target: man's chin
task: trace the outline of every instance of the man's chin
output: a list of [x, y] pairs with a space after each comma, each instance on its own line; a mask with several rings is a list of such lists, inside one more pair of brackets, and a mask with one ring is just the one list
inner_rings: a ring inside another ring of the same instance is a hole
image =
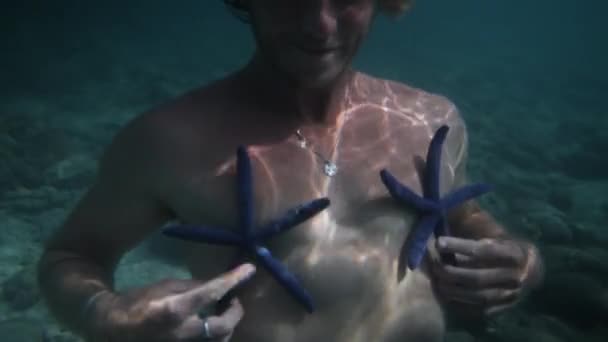
[[318, 70], [306, 72], [299, 72], [295, 74], [292, 74], [295, 81], [299, 87], [306, 88], [315, 89], [326, 88], [332, 86], [340, 77], [342, 73], [343, 69], [339, 68], [334, 68], [332, 69]]

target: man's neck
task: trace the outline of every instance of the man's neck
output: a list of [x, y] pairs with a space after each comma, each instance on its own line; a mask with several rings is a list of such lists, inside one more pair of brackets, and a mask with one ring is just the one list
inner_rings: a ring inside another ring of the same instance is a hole
[[237, 79], [246, 85], [249, 93], [263, 106], [282, 115], [291, 116], [306, 124], [329, 126], [334, 126], [337, 122], [343, 109], [344, 99], [347, 90], [350, 85], [355, 72], [349, 69], [342, 73], [339, 78], [328, 84], [317, 87], [306, 87], [296, 84], [269, 64], [260, 56], [256, 54], [247, 66], [237, 74]]

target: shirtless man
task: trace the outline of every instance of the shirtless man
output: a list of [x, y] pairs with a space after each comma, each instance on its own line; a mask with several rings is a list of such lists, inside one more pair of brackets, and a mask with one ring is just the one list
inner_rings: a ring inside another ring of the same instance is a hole
[[[392, 81], [377, 79], [351, 69], [350, 63], [378, 11], [397, 13], [409, 6], [408, 0], [244, 0], [226, 2], [247, 12], [257, 43], [257, 50], [247, 65], [230, 76], [191, 92], [137, 117], [120, 132], [101, 159], [98, 178], [50, 242], [40, 262], [39, 279], [48, 305], [59, 320], [91, 341], [228, 341], [287, 342], [329, 341], [346, 342], [441, 341], [446, 328], [443, 309], [451, 305], [490, 315], [512, 305], [541, 278], [541, 261], [532, 245], [513, 238], [472, 201], [450, 214], [453, 237], [430, 240], [429, 251], [420, 268], [399, 275], [399, 251], [415, 220], [413, 214], [395, 205], [382, 184], [378, 173], [384, 167], [412, 189], [421, 190], [414, 158], [425, 155], [432, 134], [442, 124], [451, 127], [443, 150], [442, 193], [464, 184], [467, 141], [465, 126], [454, 105], [447, 99]], [[232, 227], [237, 221], [235, 190], [235, 151], [239, 145], [247, 146], [252, 161], [257, 222], [265, 222], [292, 207], [318, 197], [330, 197], [331, 206], [308, 221], [269, 242], [268, 247], [302, 283], [316, 301], [317, 310], [309, 315], [266, 271], [248, 263], [226, 273], [237, 252], [232, 248], [183, 242], [183, 260], [192, 273], [192, 280], [169, 280], [121, 293], [113, 290], [112, 275], [120, 257], [169, 220]], [[238, 284], [242, 285], [225, 311], [212, 311], [219, 298]], [[457, 266], [444, 265], [436, 256], [438, 251], [456, 252]], [[332, 176], [323, 171], [325, 162], [336, 164], [338, 172]]]

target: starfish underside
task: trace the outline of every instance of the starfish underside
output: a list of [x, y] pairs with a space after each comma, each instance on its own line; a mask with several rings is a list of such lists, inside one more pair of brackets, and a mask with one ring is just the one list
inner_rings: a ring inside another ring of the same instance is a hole
[[317, 214], [329, 206], [330, 202], [328, 198], [319, 198], [293, 208], [288, 211], [281, 217], [258, 227], [254, 227], [253, 214], [253, 195], [251, 163], [245, 147], [240, 146], [237, 150], [237, 190], [239, 225], [236, 229], [198, 225], [172, 225], [163, 229], [163, 233], [169, 236], [186, 240], [212, 244], [232, 246], [238, 248], [242, 255], [253, 255], [274, 278], [299, 302], [311, 313], [314, 311], [314, 303], [311, 296], [288, 269], [278, 260], [272, 254], [263, 244], [266, 240], [282, 233], [296, 226]]
[[[444, 125], [438, 129], [432, 139], [427, 152], [425, 167], [422, 177], [422, 184], [423, 196], [419, 195], [401, 183], [386, 169], [381, 170], [380, 177], [392, 197], [399, 203], [407, 207], [412, 208], [417, 212], [419, 219], [408, 242], [404, 243], [402, 256], [407, 258], [408, 267], [413, 270], [419, 266], [426, 251], [429, 238], [434, 233], [436, 237], [450, 234], [446, 216], [448, 211], [462, 204], [467, 201], [490, 191], [490, 186], [485, 184], [473, 184], [456, 189], [442, 198], [440, 194], [440, 163], [442, 147], [450, 127]], [[455, 257], [451, 255], [442, 255], [442, 260], [455, 265]]]

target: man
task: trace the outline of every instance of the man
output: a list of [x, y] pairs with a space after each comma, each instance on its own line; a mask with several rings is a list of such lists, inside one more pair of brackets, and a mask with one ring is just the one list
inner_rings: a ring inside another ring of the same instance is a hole
[[[466, 129], [454, 105], [446, 99], [396, 82], [377, 79], [351, 69], [350, 64], [379, 9], [398, 13], [410, 4], [404, 0], [247, 0], [226, 2], [248, 16], [258, 47], [248, 64], [230, 76], [189, 93], [137, 117], [118, 134], [100, 161], [98, 179], [49, 243], [40, 264], [39, 279], [50, 308], [60, 320], [92, 341], [340, 341], [441, 341], [445, 328], [442, 302], [471, 312], [496, 313], [518, 301], [522, 293], [540, 280], [541, 263], [533, 246], [511, 238], [491, 217], [471, 201], [450, 214], [453, 237], [436, 240], [421, 267], [398, 276], [400, 248], [415, 222], [415, 215], [394, 204], [380, 180], [379, 171], [385, 168], [408, 186], [420, 192], [420, 184], [414, 158], [424, 155], [432, 135], [441, 124], [451, 127], [444, 148], [441, 175], [443, 193], [465, 183]], [[112, 291], [112, 273], [121, 256], [168, 220], [231, 227], [238, 221], [235, 194], [235, 151], [239, 145], [247, 146], [253, 168], [256, 222], [267, 222], [292, 207], [318, 197], [330, 197], [331, 207], [269, 243], [269, 248], [303, 284], [317, 302], [316, 312], [308, 315], [269, 274], [247, 263], [225, 274], [236, 253], [232, 248], [183, 242], [183, 260], [193, 274], [193, 280], [169, 280], [123, 293]], [[212, 311], [219, 299], [237, 285], [240, 289], [224, 311]], [[457, 258], [456, 266], [444, 264], [434, 256], [439, 252], [453, 252]]]

